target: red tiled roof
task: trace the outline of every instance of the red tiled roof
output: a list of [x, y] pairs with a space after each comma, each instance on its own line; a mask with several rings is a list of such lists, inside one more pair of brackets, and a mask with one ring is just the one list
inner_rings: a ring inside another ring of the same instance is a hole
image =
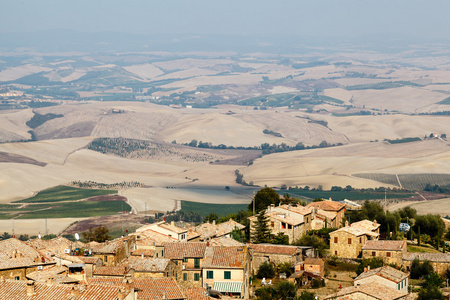
[[182, 291], [184, 294], [186, 298], [186, 300], [208, 300], [212, 299], [209, 295], [208, 297], [207, 291], [203, 288], [198, 287], [196, 288], [183, 288]]
[[94, 270], [93, 275], [102, 276], [123, 276], [127, 273], [129, 269], [124, 266], [114, 266], [116, 267], [100, 266], [102, 267], [98, 267]]
[[206, 247], [206, 243], [188, 242], [183, 243], [163, 243], [164, 249], [164, 257], [166, 258], [179, 260], [185, 258], [203, 258], [205, 253]]
[[143, 253], [144, 257], [153, 257], [155, 253], [155, 250], [151, 249], [136, 249], [132, 251], [131, 255], [136, 256], [142, 256]]
[[205, 268], [244, 268], [246, 263], [248, 251], [248, 246], [232, 246], [228, 247], [224, 246], [216, 246], [214, 247], [208, 247], [205, 253], [205, 258], [203, 266]]
[[408, 277], [408, 274], [398, 270], [389, 266], [385, 266], [378, 268], [369, 270], [362, 273], [356, 278], [355, 277], [355, 281], [372, 276], [376, 275], [392, 281], [396, 283], [398, 283]]
[[21, 241], [15, 238], [11, 238], [6, 240], [0, 241], [0, 270], [3, 269], [19, 268], [29, 266], [33, 266], [45, 264], [52, 264], [53, 262], [51, 259], [43, 255], [38, 251], [32, 247]]
[[358, 286], [352, 286], [344, 288], [337, 292], [327, 296], [323, 299], [354, 299], [350, 295], [358, 293], [361, 293], [380, 300], [391, 300], [402, 299], [407, 296], [407, 292], [400, 291], [389, 287], [382, 284], [378, 284], [373, 282], [365, 284], [362, 284]]
[[131, 256], [126, 260], [122, 263], [123, 265], [133, 269], [137, 272], [164, 272], [167, 268], [168, 265], [170, 261], [170, 259], [164, 258], [143, 258], [135, 256]]
[[165, 299], [185, 299], [185, 297], [180, 289], [177, 284], [174, 278], [139, 278], [134, 280], [134, 286], [138, 291], [138, 299], [146, 300], [161, 299], [164, 294]]
[[385, 240], [370, 240], [365, 243], [365, 244], [362, 249], [365, 250], [381, 250], [398, 251], [402, 251], [403, 249], [406, 245], [406, 241]]
[[34, 289], [34, 293], [31, 297], [27, 296], [27, 281], [9, 280], [0, 281], [0, 299], [37, 300], [46, 300], [50, 299], [67, 300], [72, 299], [71, 292], [74, 286], [70, 285], [62, 285], [58, 284], [54, 285], [49, 285], [42, 283], [32, 283]]
[[298, 247], [294, 246], [283, 245], [263, 244], [248, 244], [249, 248], [254, 250], [255, 252], [264, 253], [280, 254], [289, 255], [293, 255], [297, 253], [301, 253], [301, 251]]
[[306, 208], [314, 207], [315, 208], [321, 209], [327, 211], [339, 211], [345, 208], [345, 204], [343, 204], [339, 202], [327, 200], [322, 201], [312, 202], [307, 205]]

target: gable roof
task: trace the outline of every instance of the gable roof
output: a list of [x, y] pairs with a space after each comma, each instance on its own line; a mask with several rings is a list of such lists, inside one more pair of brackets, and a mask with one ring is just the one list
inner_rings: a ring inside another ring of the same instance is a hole
[[330, 200], [324, 200], [322, 201], [312, 202], [307, 205], [306, 208], [314, 207], [315, 208], [321, 209], [325, 211], [333, 211], [337, 212], [343, 210], [341, 209], [345, 209], [345, 204], [338, 202]]
[[389, 266], [385, 266], [378, 268], [369, 270], [362, 273], [353, 281], [355, 281], [370, 277], [371, 276], [379, 276], [383, 278], [387, 279], [396, 283], [398, 283], [408, 277], [408, 274], [398, 270]]
[[11, 238], [9, 239], [0, 241], [0, 270], [25, 267], [28, 266], [33, 266], [49, 264], [55, 263], [49, 258], [43, 255], [38, 251], [32, 247], [21, 241], [15, 238]]
[[370, 240], [365, 243], [365, 244], [362, 249], [365, 250], [371, 250], [396, 251], [402, 251], [406, 246], [406, 241], [385, 240]]
[[128, 273], [129, 270], [130, 269], [125, 266], [113, 266], [115, 267], [109, 266], [102, 266], [98, 267], [94, 270], [93, 275], [102, 276], [123, 276]]
[[244, 268], [246, 263], [248, 251], [248, 247], [244, 246], [229, 246], [231, 247], [223, 246], [213, 246], [206, 249], [205, 255], [205, 259], [203, 264], [203, 268]]
[[358, 293], [361, 293], [380, 300], [393, 300], [400, 299], [406, 296], [407, 292], [400, 291], [386, 286], [378, 283], [370, 282], [372, 283], [363, 284], [356, 286], [352, 286], [344, 288], [340, 290], [336, 293], [331, 294], [323, 299], [353, 299], [347, 296]]
[[201, 240], [209, 239], [215, 237], [219, 237], [230, 234], [235, 228], [241, 230], [245, 228], [245, 226], [231, 219], [230, 220], [222, 223], [216, 224], [215, 222], [211, 223], [207, 222], [199, 225], [195, 227], [188, 232], [188, 238], [191, 239], [196, 237], [200, 235]]
[[182, 291], [186, 297], [186, 300], [205, 300], [214, 299], [210, 297], [205, 289], [200, 287], [196, 287], [194, 288], [183, 288]]
[[[48, 285], [43, 283], [35, 282], [31, 282], [15, 280], [2, 280], [0, 283], [0, 299], [21, 299], [40, 300], [55, 299], [68, 300], [72, 298], [71, 294], [73, 287], [72, 285], [62, 285], [58, 284], [54, 285]], [[34, 294], [31, 296], [27, 296], [27, 285], [31, 284], [34, 289]]]
[[417, 258], [421, 261], [423, 261], [427, 260], [431, 262], [442, 262], [449, 263], [450, 261], [450, 255], [445, 253], [429, 253], [411, 252], [407, 252], [403, 254], [402, 259], [404, 260], [411, 261]]
[[203, 258], [205, 254], [206, 247], [206, 243], [198, 242], [186, 242], [182, 243], [163, 243], [164, 249], [164, 257], [166, 258], [179, 260], [185, 258]]
[[253, 250], [258, 253], [282, 254], [285, 255], [294, 255], [298, 253], [302, 253], [301, 249], [300, 249], [296, 246], [283, 245], [265, 244], [248, 244], [249, 248]]
[[126, 242], [126, 239], [120, 238], [119, 238], [112, 241], [108, 241], [103, 243], [100, 243], [94, 246], [93, 245], [92, 252], [95, 253], [108, 253], [112, 254], [117, 252]]
[[164, 272], [166, 269], [170, 261], [170, 259], [164, 258], [143, 258], [136, 256], [131, 256], [122, 263], [123, 265], [133, 269], [138, 272]]

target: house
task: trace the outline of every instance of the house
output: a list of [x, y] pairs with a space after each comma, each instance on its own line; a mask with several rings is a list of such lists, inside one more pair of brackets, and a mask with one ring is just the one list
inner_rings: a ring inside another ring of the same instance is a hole
[[186, 242], [187, 240], [187, 232], [188, 230], [184, 228], [177, 227], [173, 221], [169, 224], [164, 221], [147, 225], [141, 227], [136, 230], [136, 234], [150, 230], [157, 232], [164, 235], [168, 237], [175, 238], [177, 241], [182, 242]]
[[368, 240], [378, 240], [379, 236], [379, 229], [380, 225], [375, 221], [364, 220], [350, 224], [346, 223], [344, 227], [330, 233], [330, 254], [345, 258], [357, 258], [362, 256], [362, 249]]
[[12, 238], [0, 241], [0, 277], [7, 279], [26, 280], [26, 275], [41, 269], [46, 266], [54, 265], [55, 262], [29, 245], [15, 238]]
[[303, 248], [296, 246], [281, 245], [267, 244], [248, 244], [249, 250], [251, 254], [251, 266], [252, 274], [256, 274], [260, 266], [265, 262], [269, 262], [276, 266], [278, 264], [287, 262], [292, 264], [294, 266], [298, 262], [303, 261]]
[[303, 264], [303, 270], [306, 272], [316, 274], [320, 276], [320, 277], [324, 277], [324, 260], [320, 258], [306, 258]]
[[150, 258], [131, 256], [121, 264], [134, 271], [134, 278], [153, 278], [170, 277], [175, 276], [175, 263], [165, 258]]
[[175, 275], [176, 280], [182, 285], [188, 287], [202, 287], [202, 269], [204, 261], [206, 248], [208, 243], [190, 242], [188, 243], [171, 243], [163, 244], [164, 248], [164, 257], [174, 262], [176, 266]]
[[368, 240], [362, 249], [362, 258], [371, 259], [369, 258], [376, 257], [381, 258], [385, 264], [394, 264], [398, 266], [402, 266], [402, 259], [403, 255], [407, 252], [407, 245], [406, 241], [382, 240]]
[[354, 280], [354, 286], [361, 285], [371, 283], [375, 283], [383, 285], [390, 288], [395, 289], [402, 292], [408, 293], [408, 274], [396, 269], [389, 266], [384, 266], [382, 267], [370, 270], [370, 266]]
[[[272, 235], [276, 235], [279, 233], [283, 233], [289, 237], [289, 243], [292, 243], [297, 240], [309, 230], [311, 229], [312, 215], [311, 217], [312, 211], [301, 206], [281, 205], [277, 207], [270, 205], [264, 214], [268, 219], [268, 226]], [[250, 221], [250, 234], [255, 230], [254, 226], [258, 216], [253, 216], [248, 218]]]
[[327, 200], [312, 202], [307, 205], [306, 208], [313, 208], [318, 209], [329, 212], [332, 212], [336, 214], [336, 216], [332, 224], [331, 225], [332, 228], [338, 228], [342, 226], [342, 220], [343, 220], [345, 216], [346, 204], [340, 203], [341, 202], [332, 201], [330, 197], [330, 200]]
[[48, 257], [52, 257], [56, 255], [68, 254], [72, 253], [73, 254], [76, 249], [83, 249], [87, 248], [85, 244], [79, 241], [73, 242], [63, 237], [56, 237], [56, 238], [48, 240], [39, 239], [39, 238], [34, 239], [27, 242], [26, 243], [34, 248], [40, 252], [44, 255]]
[[104, 266], [114, 266], [118, 264], [130, 255], [131, 251], [135, 248], [135, 236], [132, 235], [124, 238], [120, 238], [93, 246], [92, 251], [92, 255], [101, 259], [102, 259]]
[[295, 272], [290, 276], [289, 280], [294, 280], [298, 286], [305, 286], [310, 284], [314, 280], [324, 280], [324, 261], [319, 258], [306, 258], [305, 261], [299, 262], [295, 265]]
[[80, 281], [69, 276], [68, 275], [68, 271], [66, 267], [53, 265], [51, 266], [45, 267], [41, 270], [36, 271], [28, 274], [26, 276], [27, 279], [37, 282], [52, 284], [76, 284]]
[[234, 247], [223, 247], [207, 247], [205, 254], [205, 258], [203, 264], [203, 286], [207, 289], [211, 288], [213, 290], [226, 294], [248, 298], [249, 296], [250, 256], [248, 247], [244, 246]]
[[357, 203], [353, 201], [347, 200], [349, 199], [345, 199], [339, 202], [343, 204], [346, 206], [346, 210], [361, 210], [362, 206], [362, 205]]
[[407, 252], [403, 255], [402, 262], [403, 260], [403, 265], [407, 271], [411, 271], [411, 265], [414, 260], [417, 259], [421, 262], [425, 261], [429, 261], [433, 267], [434, 271], [435, 272], [443, 276], [445, 272], [450, 266], [450, 255], [443, 253], [427, 253], [411, 252]]
[[107, 300], [115, 300], [119, 299], [124, 300], [135, 300], [134, 291], [114, 286], [88, 285], [80, 285], [80, 286], [69, 284], [56, 284], [35, 282], [31, 280], [27, 281], [21, 280], [8, 280], [0, 279], [0, 299], [21, 299], [44, 300], [52, 299], [65, 300], [82, 300], [86, 299]]
[[401, 291], [373, 282], [366, 284], [362, 284], [354, 286], [346, 287], [342, 289], [335, 293], [329, 295], [324, 298], [324, 300], [389, 300], [406, 300], [408, 295], [406, 292]]
[[319, 230], [323, 228], [337, 228], [337, 213], [332, 211], [326, 211], [316, 208], [311, 208], [312, 212], [312, 216], [311, 229], [315, 230]]
[[166, 235], [155, 231], [151, 229], [146, 229], [148, 230], [138, 232], [133, 234], [136, 238], [135, 248], [132, 252], [132, 255], [141, 255], [144, 250], [148, 250], [144, 252], [144, 256], [151, 256], [157, 258], [164, 256], [164, 250], [163, 243], [174, 243], [179, 242], [177, 238]]

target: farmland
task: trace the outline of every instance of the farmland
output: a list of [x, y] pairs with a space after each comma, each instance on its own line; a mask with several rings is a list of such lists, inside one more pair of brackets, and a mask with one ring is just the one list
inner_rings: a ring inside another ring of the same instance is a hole
[[79, 200], [101, 195], [106, 195], [113, 194], [117, 193], [117, 190], [110, 190], [88, 189], [82, 189], [73, 187], [65, 186], [57, 186], [38, 192], [35, 196], [22, 200], [16, 202], [19, 203], [45, 203], [65, 201], [70, 201]]
[[427, 184], [445, 186], [450, 184], [450, 174], [433, 174], [429, 173], [415, 174], [399, 174], [397, 175], [393, 174], [371, 173], [361, 173], [357, 174], [353, 174], [352, 176], [368, 179], [391, 185], [400, 186], [408, 190], [415, 190], [422, 191]]
[[181, 209], [185, 211], [190, 211], [198, 213], [204, 217], [211, 213], [215, 213], [219, 216], [225, 216], [232, 213], [235, 213], [241, 210], [247, 210], [247, 204], [220, 204], [204, 203], [188, 201], [181, 201]]
[[[292, 189], [287, 190], [279, 190], [278, 193], [282, 194], [287, 193], [291, 196], [300, 198], [305, 199], [315, 199], [320, 198], [327, 199], [331, 198], [337, 201], [341, 201], [345, 199], [352, 200], [370, 200], [385, 199], [385, 192], [378, 192], [370, 191], [372, 192], [349, 191], [330, 191], [308, 190], [308, 191], [297, 189]], [[406, 193], [390, 192], [386, 194], [387, 199], [409, 198], [415, 195], [411, 193]]]

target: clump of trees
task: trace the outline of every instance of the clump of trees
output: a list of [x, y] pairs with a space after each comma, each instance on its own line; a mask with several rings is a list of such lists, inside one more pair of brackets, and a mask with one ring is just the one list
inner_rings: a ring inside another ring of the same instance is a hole
[[100, 226], [94, 229], [91, 226], [88, 231], [82, 233], [83, 240], [86, 242], [96, 241], [97, 242], [102, 243], [106, 241], [111, 239], [110, 235], [109, 234], [109, 229], [105, 226]]

